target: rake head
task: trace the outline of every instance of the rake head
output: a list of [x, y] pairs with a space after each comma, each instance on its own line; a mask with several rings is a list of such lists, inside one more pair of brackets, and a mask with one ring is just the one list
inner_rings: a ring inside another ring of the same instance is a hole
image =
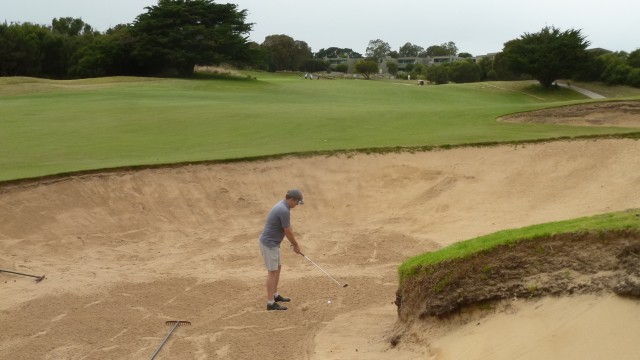
[[151, 360], [155, 359], [156, 355], [158, 354], [165, 343], [176, 328], [181, 325], [191, 325], [191, 322], [187, 321], [177, 320], [172, 320], [170, 321], [166, 321], [165, 324], [168, 325], [173, 325], [172, 329], [169, 332], [161, 343], [156, 351], [151, 358]]
[[180, 326], [185, 325], [191, 325], [191, 322], [187, 321], [177, 320], [173, 320], [171, 321], [166, 321], [165, 324], [168, 325], [176, 325]]

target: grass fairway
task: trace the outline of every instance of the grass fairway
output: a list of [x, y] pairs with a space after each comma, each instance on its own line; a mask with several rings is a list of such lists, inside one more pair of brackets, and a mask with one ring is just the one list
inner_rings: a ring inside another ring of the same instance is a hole
[[242, 158], [289, 153], [371, 148], [454, 145], [469, 143], [496, 142], [632, 132], [637, 130], [631, 129], [497, 123], [494, 118], [509, 113], [585, 101], [582, 95], [563, 89], [546, 94], [528, 83], [482, 83], [440, 86], [418, 86], [382, 81], [340, 80], [304, 81], [297, 75], [260, 74], [257, 80], [239, 79], [198, 79], [192, 80], [129, 78], [110, 78], [67, 81], [56, 81], [26, 78], [0, 78], [0, 181], [76, 171], [124, 166]]

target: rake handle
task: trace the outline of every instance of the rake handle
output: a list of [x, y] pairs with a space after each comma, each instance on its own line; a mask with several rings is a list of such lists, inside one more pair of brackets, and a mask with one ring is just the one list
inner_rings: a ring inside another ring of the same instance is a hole
[[158, 354], [165, 343], [176, 328], [177, 327], [182, 324], [190, 324], [189, 322], [177, 321], [176, 320], [172, 328], [161, 343], [156, 351], [152, 356], [150, 360], [156, 359], [155, 358], [157, 354]]
[[27, 276], [36, 278], [36, 282], [38, 282], [44, 279], [45, 275], [39, 276], [28, 274], [12, 271], [0, 269], [0, 273], [4, 272], [18, 275]]

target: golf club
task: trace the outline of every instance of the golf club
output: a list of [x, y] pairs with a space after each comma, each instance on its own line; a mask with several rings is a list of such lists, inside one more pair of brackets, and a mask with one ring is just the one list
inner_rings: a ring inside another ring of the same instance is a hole
[[0, 273], [4, 272], [14, 274], [25, 276], [34, 277], [36, 282], [37, 284], [45, 278], [45, 275], [39, 276], [22, 273], [6, 270], [0, 269]]
[[347, 283], [343, 284], [342, 284], [335, 279], [323, 269], [310, 259], [305, 255], [302, 253], [299, 254], [303, 256], [303, 257], [314, 265], [330, 278], [335, 282], [342, 287], [347, 287], [348, 285]]

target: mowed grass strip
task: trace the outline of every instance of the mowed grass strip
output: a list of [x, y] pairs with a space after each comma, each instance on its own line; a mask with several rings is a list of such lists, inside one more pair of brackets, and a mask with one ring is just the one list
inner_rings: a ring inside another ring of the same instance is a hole
[[385, 81], [339, 80], [305, 80], [296, 75], [253, 73], [252, 78], [202, 79], [111, 78], [63, 81], [23, 78], [0, 78], [0, 181], [114, 167], [247, 158], [294, 153], [304, 153], [351, 149], [455, 145], [474, 143], [515, 141], [632, 132], [637, 130], [631, 129], [496, 123], [496, 117], [510, 113], [586, 101], [580, 94], [564, 89], [548, 93], [538, 91], [531, 83], [482, 83], [440, 86], [421, 86]]
[[401, 283], [406, 279], [435, 264], [448, 260], [465, 258], [477, 253], [489, 250], [501, 245], [513, 244], [522, 241], [566, 233], [617, 231], [622, 230], [640, 230], [640, 209], [631, 209], [626, 211], [609, 213], [588, 217], [579, 218], [563, 221], [540, 224], [517, 229], [504, 230], [491, 234], [459, 242], [436, 251], [422, 254], [411, 258], [402, 263], [398, 269], [399, 278]]

